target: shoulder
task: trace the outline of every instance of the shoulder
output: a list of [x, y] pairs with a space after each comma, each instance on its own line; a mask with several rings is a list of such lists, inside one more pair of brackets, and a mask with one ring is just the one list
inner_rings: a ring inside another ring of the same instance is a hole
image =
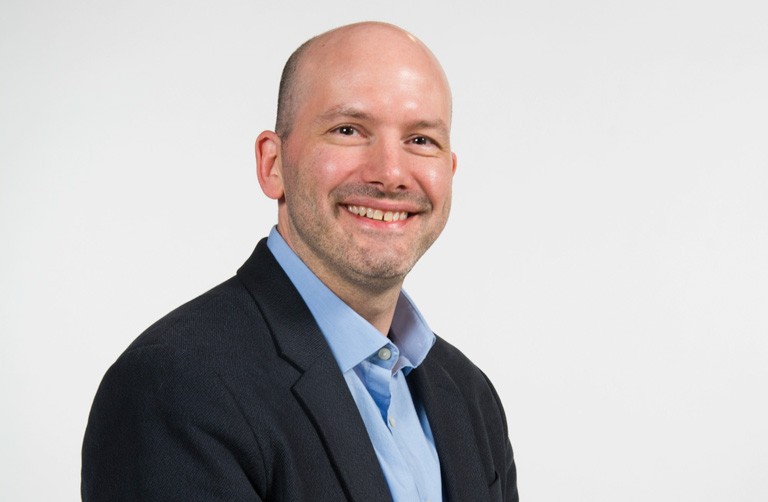
[[118, 364], [124, 360], [157, 364], [159, 359], [173, 359], [177, 368], [184, 362], [200, 370], [232, 372], [239, 365], [258, 360], [263, 361], [265, 355], [276, 352], [269, 329], [260, 308], [238, 277], [232, 278], [173, 310], [152, 324], [132, 342], [118, 359]]
[[484, 373], [465, 355], [456, 347], [437, 335], [436, 341], [429, 353], [428, 359], [433, 364], [437, 364], [444, 368], [451, 376], [455, 380], [461, 382], [465, 382], [483, 387], [490, 383]]
[[[248, 472], [256, 485], [263, 485], [264, 473], [260, 446], [255, 437], [224, 365], [223, 348], [206, 358], [205, 347], [215, 346], [216, 325], [205, 318], [211, 316], [216, 299], [184, 311], [173, 312], [145, 332], [117, 360], [106, 373], [94, 399], [84, 437], [82, 453], [82, 500], [145, 500], [156, 499], [193, 500], [221, 498], [245, 500], [254, 498], [252, 485], [241, 482], [244, 472]], [[191, 324], [203, 324], [208, 337], [200, 336]], [[241, 352], [231, 346], [227, 350], [233, 353]], [[241, 364], [233, 358], [232, 366]]]
[[221, 379], [223, 368], [238, 364], [237, 358], [231, 356], [255, 351], [251, 346], [254, 336], [250, 341], [245, 333], [257, 331], [264, 323], [244, 288], [236, 278], [232, 278], [170, 312], [154, 323], [135, 339], [108, 370], [103, 380], [97, 398], [105, 400], [146, 398], [152, 394], [159, 405], [185, 400], [184, 394], [197, 392], [202, 388], [214, 386]]
[[128, 347], [127, 352], [143, 347], [157, 344], [188, 349], [201, 344], [210, 344], [215, 341], [216, 334], [225, 330], [238, 332], [246, 324], [259, 321], [260, 317], [251, 297], [237, 277], [234, 277], [173, 310], [151, 325]]
[[486, 420], [492, 419], [500, 425], [504, 435], [507, 434], [506, 416], [500, 399], [491, 381], [484, 372], [459, 349], [439, 336], [436, 336], [436, 342], [425, 361], [430, 367], [442, 370], [442, 376], [458, 389], [471, 410], [477, 411]]
[[[284, 368], [286, 364], [279, 357], [269, 329], [256, 303], [238, 278], [234, 277], [170, 312], [149, 327], [133, 341], [108, 370], [101, 383], [93, 404], [92, 413], [97, 415], [105, 410], [108, 415], [115, 409], [131, 410], [124, 418], [133, 417], [139, 420], [137, 413], [148, 412], [152, 416], [194, 415], [202, 410], [211, 409], [211, 400], [216, 401], [217, 408], [238, 406], [244, 389], [253, 387], [253, 382], [267, 381], [263, 376], [275, 373], [275, 367]], [[275, 392], [267, 388], [262, 397], [270, 397]]]
[[[264, 475], [260, 444], [253, 429], [259, 417], [246, 414], [243, 408], [243, 389], [251, 388], [269, 368], [253, 362], [267, 360], [274, 349], [269, 333], [257, 307], [237, 278], [233, 278], [174, 310], [150, 326], [121, 355], [104, 376], [93, 402], [83, 444], [83, 493], [100, 500], [148, 499], [172, 485], [182, 494], [195, 489], [182, 478], [188, 474], [197, 477], [201, 484], [232, 495], [231, 499], [253, 498], [249, 486], [238, 481], [246, 471], [257, 485], [263, 485]], [[109, 493], [115, 497], [101, 497], [98, 493]], [[202, 498], [198, 495], [185, 498], [190, 500]], [[185, 470], [176, 469], [183, 463]]]

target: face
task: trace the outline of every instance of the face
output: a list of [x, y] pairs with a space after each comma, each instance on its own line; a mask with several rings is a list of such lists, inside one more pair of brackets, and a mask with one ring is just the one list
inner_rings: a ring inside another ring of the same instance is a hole
[[318, 56], [319, 63], [303, 68], [302, 77], [308, 79], [299, 99], [290, 135], [282, 140], [278, 162], [285, 196], [279, 206], [278, 229], [291, 247], [319, 277], [331, 287], [348, 284], [366, 288], [399, 284], [444, 228], [450, 211], [452, 178], [456, 163], [450, 148], [449, 133], [451, 109], [450, 94], [443, 74], [432, 57], [410, 39], [403, 41], [405, 47], [392, 46], [382, 54], [380, 43], [368, 39], [369, 46], [350, 51], [329, 49], [325, 57]]

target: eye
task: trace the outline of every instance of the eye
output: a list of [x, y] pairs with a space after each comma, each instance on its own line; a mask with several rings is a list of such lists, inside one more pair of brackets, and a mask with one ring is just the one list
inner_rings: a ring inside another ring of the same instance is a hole
[[441, 148], [439, 143], [429, 137], [425, 136], [415, 136], [410, 139], [410, 143], [419, 146], [428, 147], [432, 147]]
[[334, 129], [333, 131], [345, 136], [351, 136], [356, 135], [357, 131], [354, 127], [344, 125], [346, 126], [340, 126]]

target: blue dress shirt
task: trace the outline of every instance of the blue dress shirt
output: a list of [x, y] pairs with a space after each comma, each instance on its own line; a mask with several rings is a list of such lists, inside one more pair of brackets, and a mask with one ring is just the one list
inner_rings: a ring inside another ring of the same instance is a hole
[[385, 337], [325, 286], [291, 249], [274, 227], [268, 238], [268, 247], [297, 289], [310, 310], [327, 341], [359, 410], [392, 495], [394, 502], [442, 501], [440, 466], [431, 430], [423, 407], [412, 399], [405, 375], [422, 362], [435, 341], [434, 335], [408, 296], [402, 290], [398, 300], [389, 336]]

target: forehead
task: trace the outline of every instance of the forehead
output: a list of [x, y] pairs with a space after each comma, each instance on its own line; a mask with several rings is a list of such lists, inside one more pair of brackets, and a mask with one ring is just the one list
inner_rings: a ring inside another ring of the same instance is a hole
[[447, 80], [441, 67], [435, 58], [423, 44], [405, 32], [386, 29], [356, 30], [316, 41], [307, 51], [298, 67], [299, 95], [298, 111], [308, 107], [315, 112], [326, 113], [332, 109], [354, 109], [366, 111], [368, 107], [396, 108], [400, 111], [428, 111], [433, 114], [448, 115], [440, 118], [448, 121], [450, 116], [451, 98]]

